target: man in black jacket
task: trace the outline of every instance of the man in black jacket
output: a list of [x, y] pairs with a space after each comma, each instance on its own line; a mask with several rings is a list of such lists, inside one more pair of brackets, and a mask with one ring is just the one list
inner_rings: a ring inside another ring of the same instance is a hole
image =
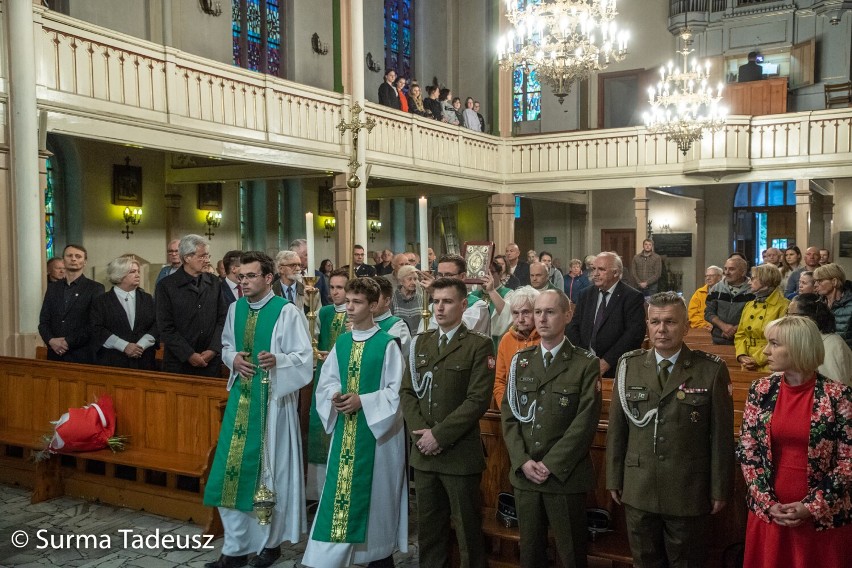
[[642, 293], [622, 282], [623, 265], [619, 256], [611, 252], [602, 252], [595, 257], [591, 278], [594, 285], [583, 290], [580, 294], [573, 317], [566, 329], [566, 335], [573, 345], [590, 350], [600, 358], [600, 372], [602, 377], [612, 378], [619, 358], [625, 353], [640, 347], [645, 336], [645, 307]]
[[105, 292], [104, 286], [85, 277], [83, 273], [87, 260], [87, 250], [79, 245], [68, 244], [63, 251], [63, 259], [65, 267], [65, 277], [48, 285], [39, 319], [39, 332], [42, 339], [48, 347], [47, 360], [81, 363], [92, 363], [95, 358], [91, 343], [90, 307], [93, 299]]
[[529, 263], [520, 260], [520, 250], [517, 244], [513, 243], [509, 243], [506, 247], [505, 254], [507, 265], [507, 269], [517, 280], [520, 286], [530, 285]]
[[221, 293], [221, 281], [214, 275], [206, 271], [210, 258], [207, 241], [199, 235], [190, 234], [181, 239], [179, 247], [182, 265], [175, 273], [165, 278], [156, 287], [156, 310], [160, 337], [165, 346], [162, 371], [167, 372], [214, 377], [220, 377], [221, 357], [221, 335], [228, 310]]

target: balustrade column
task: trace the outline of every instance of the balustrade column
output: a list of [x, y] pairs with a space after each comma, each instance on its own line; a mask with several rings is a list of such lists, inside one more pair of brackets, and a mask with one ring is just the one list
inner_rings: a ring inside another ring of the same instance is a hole
[[502, 254], [508, 244], [514, 241], [515, 207], [515, 198], [514, 194], [508, 193], [501, 193], [489, 196], [488, 208], [489, 216], [489, 239], [495, 243], [495, 254]]
[[642, 251], [642, 242], [647, 236], [647, 231], [649, 216], [649, 201], [647, 187], [636, 187], [634, 190], [634, 205], [636, 224], [636, 253]]
[[17, 355], [31, 354], [25, 352], [35, 340], [41, 303], [41, 283], [46, 279], [43, 215], [43, 189], [39, 182], [38, 120], [36, 89], [36, 48], [34, 30], [33, 3], [29, 1], [4, 2], [7, 23], [8, 45], [15, 46], [14, 57], [9, 58], [9, 110], [11, 145], [10, 152], [12, 190], [15, 215], [15, 270], [17, 290]]
[[795, 197], [796, 201], [796, 244], [803, 252], [810, 244], [810, 220], [812, 199], [810, 187], [810, 180], [806, 179], [800, 179], [796, 181]]

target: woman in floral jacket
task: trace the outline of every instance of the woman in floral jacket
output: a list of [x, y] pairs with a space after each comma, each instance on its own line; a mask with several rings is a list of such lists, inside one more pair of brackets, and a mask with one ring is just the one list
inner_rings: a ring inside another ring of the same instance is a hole
[[789, 316], [770, 323], [766, 328], [767, 345], [764, 351], [773, 374], [752, 383], [744, 411], [739, 445], [737, 452], [747, 487], [748, 517], [744, 567], [762, 567], [809, 568], [814, 566], [835, 567], [852, 566], [852, 406], [852, 389], [815, 373], [824, 356], [822, 340], [815, 324], [805, 317]]

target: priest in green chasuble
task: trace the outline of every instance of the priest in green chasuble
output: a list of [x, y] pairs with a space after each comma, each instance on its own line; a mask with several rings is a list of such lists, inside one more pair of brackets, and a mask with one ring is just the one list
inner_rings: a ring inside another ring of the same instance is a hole
[[304, 315], [289, 301], [274, 295], [271, 289], [274, 266], [272, 259], [263, 252], [252, 251], [242, 254], [238, 278], [244, 295], [230, 306], [222, 336], [222, 360], [231, 371], [227, 386], [230, 392], [221, 428], [214, 461], [205, 489], [204, 504], [218, 507], [224, 527], [224, 542], [220, 559], [205, 565], [209, 568], [234, 568], [247, 565], [249, 554], [256, 553], [249, 564], [258, 567], [270, 566], [280, 557], [280, 544], [285, 541], [298, 542], [307, 531], [301, 441], [297, 405], [299, 389], [310, 383], [313, 358], [311, 342], [303, 322]]
[[394, 550], [407, 552], [408, 500], [405, 459], [405, 435], [399, 395], [404, 363], [397, 341], [373, 322], [372, 315], [379, 299], [379, 287], [373, 279], [364, 276], [348, 282], [346, 288], [347, 314], [353, 330], [340, 336], [326, 359], [316, 390], [316, 408], [325, 428], [332, 436], [325, 483], [302, 564], [317, 568], [340, 568], [355, 564], [365, 564], [374, 568], [392, 567]]
[[325, 480], [330, 439], [317, 413], [315, 405], [316, 399], [315, 394], [317, 385], [325, 360], [338, 337], [352, 327], [347, 320], [345, 287], [348, 281], [348, 270], [339, 269], [332, 272], [329, 278], [329, 292], [332, 303], [321, 308], [316, 321], [318, 358], [313, 378], [313, 390], [311, 398], [307, 444], [307, 468], [306, 495], [308, 500], [318, 500]]

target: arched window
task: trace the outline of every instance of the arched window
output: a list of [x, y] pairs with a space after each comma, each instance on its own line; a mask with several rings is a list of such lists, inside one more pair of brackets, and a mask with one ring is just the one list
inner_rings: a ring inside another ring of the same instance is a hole
[[285, 69], [283, 64], [282, 41], [284, 34], [284, 20], [282, 12], [281, 0], [232, 0], [232, 29], [234, 65], [255, 71], [283, 77]]
[[392, 69], [396, 70], [398, 76], [409, 79], [413, 77], [413, 17], [414, 13], [413, 0], [384, 0], [384, 22], [385, 70]]
[[49, 156], [46, 161], [47, 182], [44, 193], [45, 209], [45, 240], [46, 258], [49, 260], [55, 256], [56, 220], [55, 216], [56, 204], [56, 189], [57, 181], [56, 160], [55, 156]]
[[734, 196], [734, 249], [747, 255], [751, 262], [758, 264], [762, 262], [761, 255], [763, 250], [772, 247], [782, 250], [795, 244], [795, 180], [777, 180], [776, 181], [743, 183], [739, 184]]
[[[524, 73], [523, 67], [517, 66], [513, 71], [513, 88], [512, 109], [513, 123], [518, 123], [524, 121], [539, 121], [541, 117], [541, 85], [535, 69], [531, 70], [528, 74]], [[528, 5], [539, 4], [542, 0], [517, 0], [518, 8], [523, 11]]]

